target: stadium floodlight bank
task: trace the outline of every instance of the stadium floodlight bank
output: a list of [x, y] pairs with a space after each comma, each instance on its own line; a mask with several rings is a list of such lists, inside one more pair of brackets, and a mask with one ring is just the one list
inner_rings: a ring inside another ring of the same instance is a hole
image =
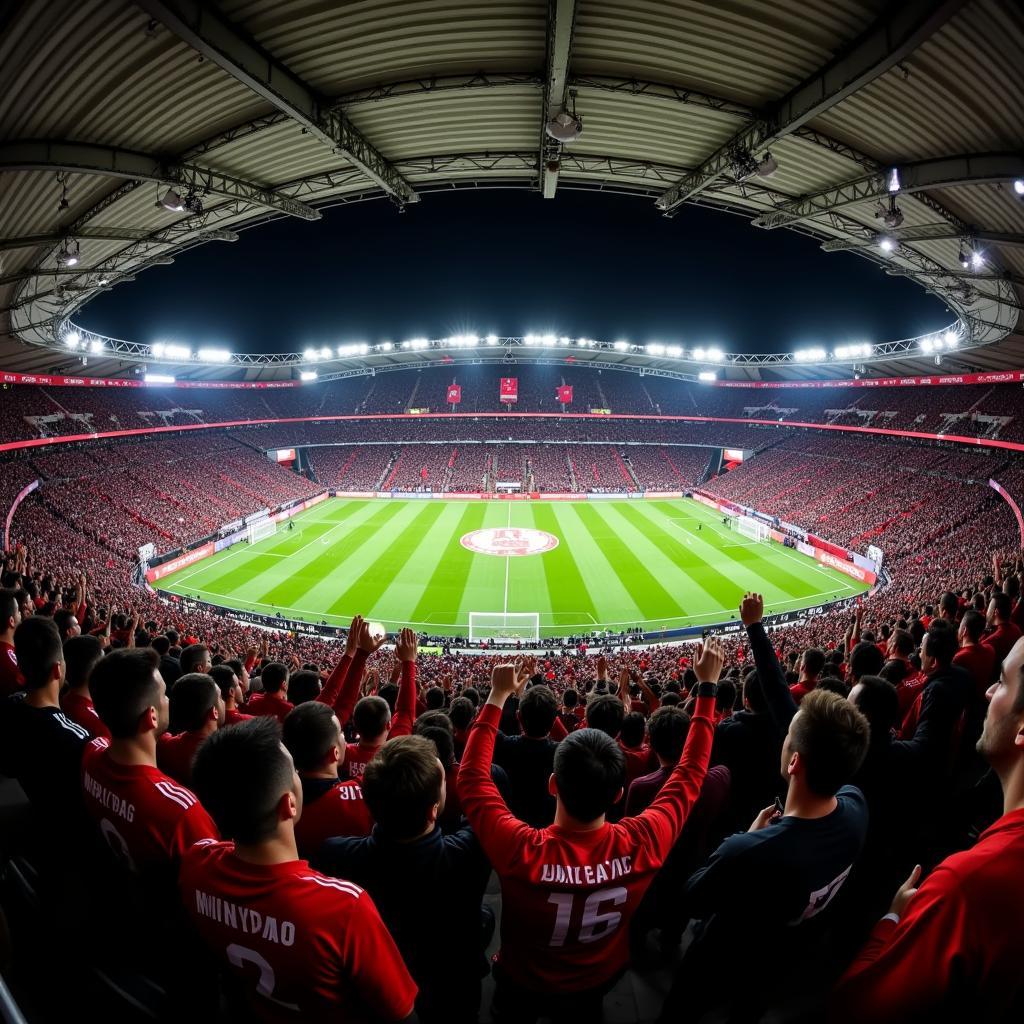
[[469, 612], [469, 639], [472, 644], [483, 641], [502, 642], [528, 641], [537, 643], [540, 639], [540, 613], [482, 612]]
[[248, 524], [247, 528], [249, 544], [253, 544], [267, 537], [272, 536], [277, 532], [277, 523], [275, 519], [268, 516]]
[[770, 541], [770, 529], [768, 525], [760, 520], [747, 516], [741, 516], [737, 518], [737, 529], [740, 534], [758, 541]]

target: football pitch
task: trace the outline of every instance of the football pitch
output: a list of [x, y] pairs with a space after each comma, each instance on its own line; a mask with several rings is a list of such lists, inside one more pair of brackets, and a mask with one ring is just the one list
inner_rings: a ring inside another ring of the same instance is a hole
[[281, 523], [276, 534], [253, 545], [241, 543], [159, 581], [158, 589], [232, 608], [333, 625], [346, 625], [357, 612], [393, 631], [407, 624], [426, 634], [467, 635], [470, 613], [537, 612], [542, 636], [636, 627], [649, 631], [719, 623], [736, 617], [739, 600], [747, 589], [762, 592], [768, 613], [790, 611], [862, 592], [868, 588], [809, 557], [774, 543], [753, 541], [723, 524], [721, 515], [692, 500], [544, 501], [469, 501], [337, 498], [325, 501], [295, 517], [293, 531]]

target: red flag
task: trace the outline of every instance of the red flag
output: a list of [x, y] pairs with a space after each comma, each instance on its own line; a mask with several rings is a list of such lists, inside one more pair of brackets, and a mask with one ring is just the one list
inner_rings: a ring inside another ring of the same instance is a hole
[[420, 471], [421, 479], [425, 481], [428, 477], [428, 470], [426, 466], [423, 466]]
[[448, 404], [461, 404], [461, 386], [457, 384], [450, 384], [447, 389], [447, 396], [446, 400]]
[[518, 378], [511, 378], [503, 377], [500, 379], [499, 398], [502, 403], [516, 403], [518, 395]]
[[557, 401], [562, 404], [571, 404], [573, 400], [573, 386], [564, 384], [557, 387], [556, 392]]

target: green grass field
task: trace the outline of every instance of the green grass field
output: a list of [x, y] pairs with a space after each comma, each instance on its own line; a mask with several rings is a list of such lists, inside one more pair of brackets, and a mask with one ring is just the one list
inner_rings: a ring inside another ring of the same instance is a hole
[[[550, 502], [332, 499], [297, 516], [292, 532], [280, 526], [277, 534], [254, 545], [242, 543], [160, 581], [159, 589], [239, 609], [343, 626], [358, 612], [392, 630], [404, 625], [436, 634], [466, 634], [470, 612], [537, 612], [542, 635], [634, 626], [655, 630], [721, 622], [734, 617], [740, 597], [747, 589], [763, 592], [768, 612], [789, 611], [866, 590], [846, 576], [778, 544], [754, 542], [727, 528], [709, 508], [691, 500]], [[464, 535], [487, 528], [541, 530], [558, 538], [558, 546], [544, 553], [517, 557], [471, 552], [459, 542]]]

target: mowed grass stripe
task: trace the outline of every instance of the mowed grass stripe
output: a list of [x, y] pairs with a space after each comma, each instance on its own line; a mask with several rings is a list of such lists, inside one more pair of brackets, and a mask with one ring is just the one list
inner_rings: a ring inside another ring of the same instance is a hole
[[[418, 551], [430, 550], [432, 529], [444, 512], [444, 505], [439, 501], [424, 502], [410, 521], [404, 523], [401, 529], [383, 530], [375, 545], [379, 553], [375, 561], [360, 573], [328, 608], [329, 613], [333, 615], [362, 613], [369, 615], [384, 594], [391, 590], [388, 603], [396, 619], [405, 618], [401, 613], [403, 602], [398, 589], [399, 577], [412, 571], [410, 565]], [[440, 538], [433, 541], [440, 544]], [[413, 607], [410, 601], [408, 611]]]
[[595, 607], [595, 616], [599, 623], [626, 621], [640, 621], [642, 614], [631, 593], [614, 572], [596, 539], [581, 521], [573, 505], [557, 503], [551, 506], [559, 527], [561, 542], [569, 546], [578, 567], [590, 600]]
[[583, 503], [572, 508], [596, 541], [609, 566], [631, 595], [633, 602], [639, 609], [643, 619], [650, 621], [666, 618], [678, 618], [685, 614], [680, 606], [656, 578], [645, 564], [641, 562], [621, 539], [608, 519], [596, 506]]
[[[331, 589], [336, 593], [336, 579], [343, 578], [339, 571], [347, 561], [359, 555], [380, 529], [403, 511], [403, 503], [390, 503], [376, 509], [366, 518], [329, 544], [316, 543], [307, 551], [308, 561], [294, 567], [291, 560], [282, 560], [279, 571], [283, 571], [283, 578], [279, 577], [277, 583], [258, 597], [259, 602], [284, 607], [290, 606], [314, 610], [326, 607], [325, 595], [306, 598], [315, 588], [329, 580]], [[268, 575], [273, 576], [273, 567]]]
[[532, 507], [535, 528], [551, 533], [559, 539], [559, 546], [539, 557], [544, 575], [548, 596], [547, 604], [551, 614], [551, 626], [570, 625], [583, 620], [570, 614], [578, 611], [592, 617], [594, 622], [598, 621], [596, 608], [573, 553], [574, 545], [563, 535], [551, 504], [540, 504]]
[[450, 540], [441, 550], [441, 555], [429, 579], [425, 581], [423, 592], [411, 613], [409, 620], [424, 623], [458, 623], [458, 615], [474, 558], [474, 554], [460, 544], [461, 539], [466, 533], [482, 528], [487, 506], [482, 502], [464, 505]]
[[[253, 584], [257, 577], [275, 566], [286, 567], [288, 572], [298, 571], [303, 561], [299, 551], [305, 543], [311, 545], [304, 554], [312, 561], [317, 555], [315, 542], [344, 522], [363, 513], [373, 514], [367, 501], [344, 502], [327, 524], [318, 523], [304, 528], [300, 531], [288, 531], [283, 542], [279, 541], [276, 534], [273, 542], [265, 548], [261, 543], [251, 547], [243, 559], [233, 564], [231, 569], [208, 579], [203, 578], [203, 586], [215, 593], [229, 594], [253, 585], [251, 593], [263, 588], [264, 584]], [[289, 558], [268, 558], [264, 556], [268, 554], [287, 553]], [[278, 552], [279, 545], [290, 547], [288, 552]]]
[[[504, 591], [506, 558], [487, 554], [472, 554], [471, 561], [458, 611], [454, 622], [468, 630], [469, 612], [500, 612], [504, 610]], [[509, 526], [513, 502], [488, 502], [481, 528], [502, 528]]]
[[773, 544], [750, 541], [733, 531], [719, 532], [720, 524], [714, 521], [715, 531], [718, 541], [722, 546], [715, 549], [719, 555], [734, 562], [759, 579], [766, 580], [779, 594], [781, 599], [796, 598], [821, 592], [817, 576], [817, 563], [812, 559], [807, 559], [807, 576], [801, 578], [788, 568], [785, 550]]

